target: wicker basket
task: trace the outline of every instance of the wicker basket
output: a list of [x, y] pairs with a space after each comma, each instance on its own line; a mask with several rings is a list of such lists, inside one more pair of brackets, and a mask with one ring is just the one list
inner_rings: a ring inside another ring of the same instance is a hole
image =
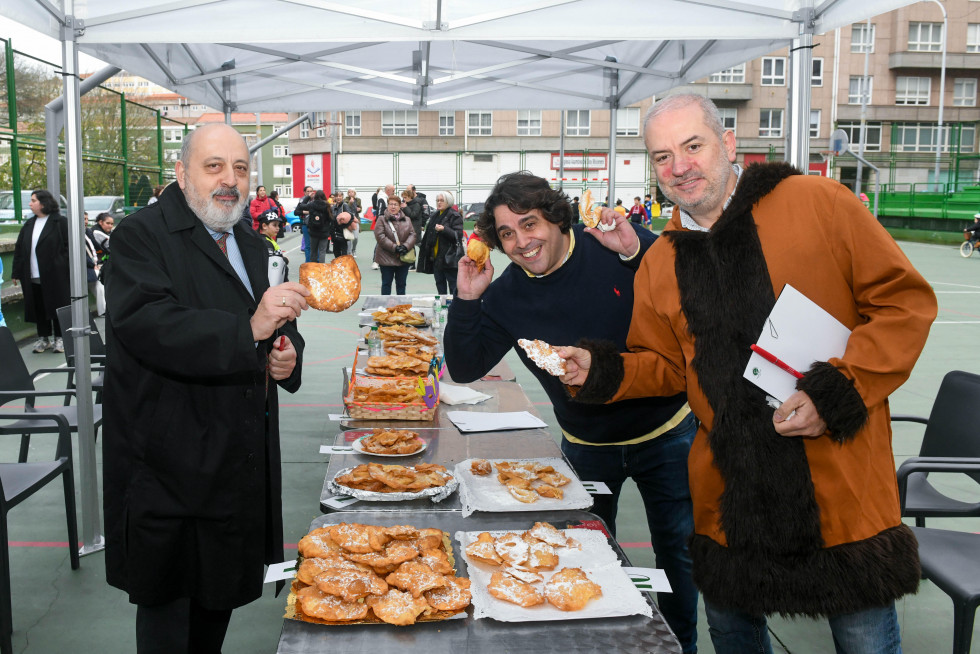
[[344, 399], [345, 406], [350, 417], [354, 419], [367, 420], [396, 420], [429, 421], [434, 419], [439, 400], [438, 379], [435, 380], [435, 401], [432, 408], [428, 407], [420, 395], [418, 402], [406, 403], [356, 402], [354, 398], [355, 387], [380, 386], [391, 380], [409, 380], [416, 382], [425, 377], [374, 377], [358, 374], [357, 369], [358, 352], [355, 352], [354, 364], [347, 394]]

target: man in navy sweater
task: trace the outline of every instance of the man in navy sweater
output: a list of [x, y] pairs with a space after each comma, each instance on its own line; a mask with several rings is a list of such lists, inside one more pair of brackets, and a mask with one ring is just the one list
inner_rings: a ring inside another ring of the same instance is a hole
[[481, 378], [513, 347], [547, 392], [563, 434], [561, 448], [582, 479], [605, 482], [614, 494], [596, 496], [593, 511], [605, 520], [614, 534], [618, 499], [625, 478], [633, 477], [643, 498], [658, 567], [665, 570], [674, 593], [658, 595], [659, 607], [687, 653], [696, 651], [697, 598], [686, 541], [694, 528], [687, 474], [687, 456], [697, 429], [684, 395], [630, 400], [607, 405], [571, 403], [560, 380], [537, 367], [517, 345], [518, 338], [540, 339], [556, 346], [579, 342], [582, 338], [612, 341], [624, 352], [633, 306], [633, 278], [642, 257], [656, 237], [608, 208], [603, 211], [603, 221], [616, 227], [608, 232], [573, 224], [569, 199], [543, 179], [522, 171], [499, 178], [475, 227], [488, 246], [503, 251], [512, 261], [495, 282], [490, 261], [481, 273], [467, 256], [459, 260], [458, 291], [451, 305], [445, 336], [445, 357], [452, 379], [465, 383]]

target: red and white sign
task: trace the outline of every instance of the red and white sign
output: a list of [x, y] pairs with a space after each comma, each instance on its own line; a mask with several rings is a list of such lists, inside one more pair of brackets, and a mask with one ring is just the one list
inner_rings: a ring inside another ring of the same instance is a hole
[[310, 186], [317, 190], [323, 190], [329, 195], [331, 190], [330, 185], [331, 172], [330, 163], [330, 155], [326, 153], [318, 153], [314, 154], [292, 154], [293, 170], [293, 189], [294, 197], [301, 197], [305, 186]]
[[[586, 155], [583, 153], [566, 153], [564, 155], [564, 169], [569, 170], [604, 170], [608, 168], [608, 154], [604, 153], [599, 153]], [[560, 170], [560, 157], [558, 153], [551, 153], [551, 170]]]

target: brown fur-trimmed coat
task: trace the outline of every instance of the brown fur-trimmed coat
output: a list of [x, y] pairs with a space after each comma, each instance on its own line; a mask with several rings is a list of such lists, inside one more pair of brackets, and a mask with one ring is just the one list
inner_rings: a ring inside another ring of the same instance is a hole
[[[688, 461], [696, 527], [690, 543], [696, 584], [713, 604], [754, 614], [836, 615], [883, 605], [917, 588], [919, 572], [916, 539], [900, 519], [887, 397], [906, 380], [926, 340], [937, 311], [935, 295], [888, 234], [848, 189], [829, 179], [803, 176], [786, 163], [749, 166], [743, 173], [733, 200], [709, 233], [683, 229], [678, 212], [643, 261], [635, 279], [636, 297], [627, 353], [622, 355], [597, 343], [582, 343], [594, 353], [591, 374], [577, 394], [578, 401], [601, 402], [687, 391], [691, 407], [702, 423]], [[819, 438], [786, 438], [775, 433], [764, 393], [741, 376], [779, 290], [788, 282], [853, 330], [844, 357], [814, 365], [799, 382], [829, 427]]]

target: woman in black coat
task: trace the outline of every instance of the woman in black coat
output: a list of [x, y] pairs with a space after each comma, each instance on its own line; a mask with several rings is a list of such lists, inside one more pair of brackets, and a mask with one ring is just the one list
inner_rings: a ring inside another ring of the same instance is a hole
[[436, 211], [429, 218], [422, 240], [421, 255], [431, 261], [437, 289], [440, 294], [456, 294], [458, 262], [465, 253], [465, 248], [462, 244], [464, 230], [462, 216], [453, 207], [454, 197], [449, 191], [441, 191], [436, 196]]
[[56, 353], [64, 351], [56, 309], [70, 304], [69, 244], [67, 219], [59, 213], [59, 206], [51, 193], [44, 189], [37, 189], [31, 195], [30, 208], [34, 215], [24, 223], [16, 242], [11, 279], [23, 286], [25, 321], [36, 323], [38, 337], [33, 349], [36, 354], [52, 347]]
[[311, 261], [321, 263], [325, 262], [325, 256], [329, 249], [329, 239], [333, 229], [332, 225], [334, 221], [333, 213], [327, 201], [326, 194], [321, 190], [317, 190], [312, 201], [307, 207], [309, 212], [307, 227], [310, 240]]

